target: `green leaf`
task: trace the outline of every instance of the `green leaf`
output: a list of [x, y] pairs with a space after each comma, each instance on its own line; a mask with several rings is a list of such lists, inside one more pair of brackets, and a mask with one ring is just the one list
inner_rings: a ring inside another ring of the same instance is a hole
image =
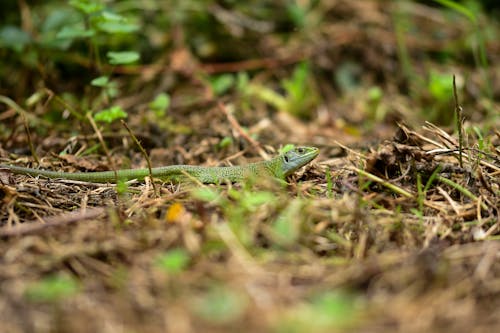
[[256, 210], [260, 206], [267, 203], [271, 203], [275, 201], [276, 197], [272, 192], [264, 191], [258, 191], [254, 192], [244, 192], [241, 200], [241, 204], [246, 208], [251, 211]]
[[119, 119], [127, 118], [127, 113], [119, 106], [113, 106], [113, 107], [106, 109], [96, 113], [94, 116], [94, 120], [100, 122], [104, 122], [111, 123], [116, 120]]
[[57, 300], [69, 297], [77, 293], [79, 288], [77, 282], [73, 279], [69, 277], [65, 276], [51, 276], [35, 282], [28, 286], [24, 293], [25, 297], [31, 300], [36, 301], [57, 301]]
[[160, 93], [150, 104], [149, 102], [149, 108], [154, 111], [157, 116], [164, 116], [170, 104], [170, 97], [168, 94], [164, 93]]
[[48, 15], [43, 22], [40, 28], [40, 32], [45, 33], [52, 33], [61, 29], [66, 26], [72, 26], [80, 22], [83, 24], [83, 16], [81, 12], [77, 11], [72, 8], [61, 7], [46, 14]]
[[95, 31], [92, 29], [87, 29], [82, 25], [79, 25], [75, 26], [66, 26], [61, 29], [57, 34], [56, 37], [60, 39], [69, 39], [86, 38], [91, 37], [95, 35]]
[[244, 72], [238, 72], [237, 77], [237, 82], [236, 84], [237, 90], [244, 93], [248, 87], [249, 83], [249, 78], [248, 73]]
[[286, 11], [288, 15], [297, 28], [302, 28], [305, 26], [307, 14], [307, 9], [295, 2], [292, 2], [286, 6]]
[[92, 80], [91, 83], [92, 86], [100, 87], [104, 87], [108, 85], [109, 81], [109, 77], [107, 76], [101, 76]]
[[278, 244], [286, 246], [294, 244], [298, 239], [300, 234], [301, 214], [303, 203], [301, 199], [294, 199], [278, 217], [276, 221], [272, 224], [272, 229], [276, 237]]
[[297, 65], [293, 71], [291, 79], [285, 80], [283, 81], [283, 85], [286, 90], [288, 94], [296, 100], [302, 97], [305, 92], [307, 92], [306, 86], [308, 76], [309, 76], [310, 71], [308, 62], [302, 62]]
[[134, 32], [138, 30], [139, 30], [139, 26], [135, 24], [130, 23], [123, 21], [113, 21], [111, 22], [107, 21], [108, 22], [104, 21], [105, 22], [100, 22], [96, 24], [96, 28], [100, 30], [101, 31], [111, 34], [116, 34], [120, 33], [124, 34]]
[[127, 193], [129, 187], [127, 183], [126, 179], [121, 179], [119, 178], [116, 184], [116, 190], [119, 195], [123, 195]]
[[139, 30], [139, 25], [132, 23], [125, 17], [115, 13], [107, 11], [102, 11], [99, 16], [93, 17], [92, 22], [93, 26], [99, 30], [110, 34], [129, 33]]
[[375, 103], [379, 103], [381, 100], [383, 96], [383, 92], [381, 88], [377, 86], [372, 86], [368, 91], [368, 97], [369, 101]]
[[180, 249], [175, 249], [168, 251], [161, 255], [157, 257], [156, 262], [156, 266], [159, 267], [169, 273], [173, 273], [174, 274], [182, 272], [187, 266], [189, 264], [190, 258], [189, 254], [183, 249], [179, 248]]
[[233, 139], [231, 137], [227, 136], [226, 135], [217, 145], [217, 147], [222, 149], [228, 147], [233, 143]]
[[235, 79], [233, 75], [231, 74], [223, 74], [218, 76], [212, 77], [209, 79], [212, 89], [216, 95], [221, 95], [228, 91], [234, 84], [235, 83]]
[[295, 148], [295, 145], [293, 144], [286, 144], [283, 148], [279, 149], [279, 154], [283, 154]]
[[25, 32], [19, 28], [15, 26], [4, 26], [0, 31], [0, 46], [11, 49], [17, 52], [22, 52], [27, 45], [31, 43], [31, 39], [29, 35]]
[[463, 15], [468, 18], [471, 22], [476, 23], [477, 19], [473, 12], [463, 5], [455, 1], [449, 0], [433, 0], [436, 2]]
[[71, 6], [77, 9], [86, 14], [90, 14], [98, 12], [104, 9], [104, 5], [97, 0], [70, 0], [69, 3]]
[[113, 65], [128, 64], [135, 62], [140, 59], [140, 54], [134, 51], [130, 51], [114, 52], [111, 51], [107, 53], [108, 60], [109, 58], [109, 63]]
[[359, 322], [362, 308], [356, 302], [356, 296], [342, 291], [325, 291], [309, 302], [294, 306], [284, 315], [278, 316], [277, 325], [274, 331], [281, 332], [336, 332], [343, 331]]
[[431, 71], [429, 80], [428, 87], [430, 93], [436, 100], [440, 102], [444, 102], [450, 100], [453, 96], [452, 75], [446, 74]]
[[196, 314], [205, 320], [214, 323], [221, 324], [233, 322], [241, 318], [241, 317], [245, 312], [248, 305], [247, 297], [243, 293], [233, 290], [226, 286], [214, 286], [200, 298], [193, 303], [193, 309]]
[[346, 292], [338, 291], [331, 291], [319, 295], [312, 300], [311, 304], [312, 316], [318, 319], [318, 325], [326, 327], [335, 324], [342, 324], [350, 321], [357, 315], [357, 311], [355, 303], [355, 296]]
[[199, 200], [207, 202], [213, 202], [218, 200], [220, 195], [218, 192], [210, 188], [206, 187], [200, 187], [202, 188], [197, 188], [192, 191], [192, 193], [193, 197]]

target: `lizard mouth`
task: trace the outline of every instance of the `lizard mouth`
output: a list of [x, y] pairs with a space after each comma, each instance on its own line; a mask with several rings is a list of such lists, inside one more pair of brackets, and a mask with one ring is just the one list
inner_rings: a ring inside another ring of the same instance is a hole
[[284, 163], [283, 167], [285, 175], [289, 175], [299, 168], [305, 165], [317, 157], [319, 153], [319, 149], [315, 147], [298, 147], [287, 152], [283, 155], [283, 159]]

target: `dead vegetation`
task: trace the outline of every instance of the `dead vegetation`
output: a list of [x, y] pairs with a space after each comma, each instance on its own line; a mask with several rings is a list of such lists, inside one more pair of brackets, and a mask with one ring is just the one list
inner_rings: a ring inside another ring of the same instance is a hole
[[[401, 7], [382, 1], [325, 1], [309, 12], [307, 24], [286, 42], [279, 38], [280, 22], [248, 20], [246, 8], [209, 7], [211, 13], [228, 32], [221, 51], [239, 44], [248, 46], [248, 55], [240, 46], [231, 55], [237, 60], [227, 61], [216, 52], [206, 60], [178, 36], [190, 31], [181, 25], [174, 33], [175, 45], [153, 64], [116, 67], [121, 92], [113, 102], [130, 111], [126, 123], [148, 153], [146, 158], [121, 124], [98, 125], [68, 116], [84, 106], [63, 105], [64, 123], [49, 122], [45, 116], [62, 105], [52, 90], [61, 84], [57, 71], [44, 79], [39, 100], [25, 109], [15, 103], [0, 109], [1, 128], [10, 129], [0, 136], [0, 162], [70, 171], [95, 171], [118, 167], [145, 167], [147, 157], [155, 165], [178, 164], [224, 165], [245, 163], [273, 155], [284, 143], [311, 144], [321, 149], [319, 158], [289, 178], [286, 185], [266, 180], [245, 184], [214, 185], [129, 182], [125, 185], [99, 184], [19, 176], [0, 169], [0, 321], [5, 332], [107, 332], [130, 331], [150, 332], [247, 331], [297, 332], [365, 331], [370, 332], [493, 332], [500, 324], [500, 139], [498, 127], [499, 41], [487, 42], [492, 96], [485, 98], [481, 70], [466, 61], [452, 63], [460, 80], [458, 96], [432, 105], [433, 90], [414, 78], [426, 76], [428, 68], [449, 71], [451, 66], [431, 61], [434, 53], [456, 52], [466, 58], [470, 53], [452, 42], [470, 32], [467, 23], [450, 25], [443, 9], [405, 1]], [[244, 91], [233, 89], [219, 95], [212, 74], [252, 71]], [[162, 90], [168, 90], [172, 99], [167, 115], [157, 116], [148, 103]], [[293, 81], [300, 89], [313, 88], [299, 98], [283, 101], [268, 91], [290, 94]], [[400, 17], [410, 18], [419, 30], [401, 40]], [[458, 132], [451, 121], [455, 110], [463, 106], [465, 120]], [[405, 69], [401, 52], [402, 43], [411, 66]], [[295, 105], [307, 105], [306, 113], [294, 113]], [[13, 88], [4, 94], [28, 98]], [[373, 87], [382, 87], [382, 96], [375, 94]], [[82, 62], [78, 65], [91, 68], [91, 63]], [[424, 56], [430, 64], [418, 62]], [[307, 59], [309, 66], [299, 67]]]

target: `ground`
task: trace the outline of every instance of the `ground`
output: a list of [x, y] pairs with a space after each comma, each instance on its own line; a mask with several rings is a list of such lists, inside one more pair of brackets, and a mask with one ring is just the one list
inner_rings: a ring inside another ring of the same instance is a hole
[[252, 6], [227, 2], [144, 2], [140, 8], [130, 2], [81, 1], [2, 4], [8, 24], [0, 27], [0, 59], [10, 65], [0, 68], [0, 163], [71, 172], [183, 164], [215, 166], [244, 164], [272, 157], [293, 145], [317, 146], [321, 155], [284, 181], [264, 178], [233, 184], [174, 183], [160, 179], [103, 184], [18, 175], [0, 167], [0, 318], [4, 332], [254, 332], [494, 332], [500, 325], [500, 68], [497, 7], [490, 2], [336, 1], [256, 2]]

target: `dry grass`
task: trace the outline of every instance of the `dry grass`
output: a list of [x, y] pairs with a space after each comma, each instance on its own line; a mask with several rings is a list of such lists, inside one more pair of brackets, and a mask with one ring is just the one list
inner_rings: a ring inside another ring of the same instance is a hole
[[[225, 50], [246, 45], [250, 55], [241, 61], [212, 63], [195, 57], [194, 52], [175, 34], [175, 50], [166, 50], [155, 64], [116, 68], [116, 81], [123, 92], [112, 102], [130, 112], [126, 124], [148, 154], [153, 165], [182, 164], [222, 165], [247, 163], [274, 154], [285, 143], [319, 146], [321, 156], [287, 180], [287, 185], [268, 179], [241, 184], [214, 185], [132, 182], [124, 186], [27, 177], [0, 169], [0, 323], [4, 332], [231, 332], [235, 331], [308, 332], [494, 332], [500, 325], [500, 139], [498, 128], [498, 69], [499, 39], [487, 43], [493, 99], [484, 97], [482, 69], [464, 60], [473, 55], [456, 41], [471, 37], [469, 21], [460, 15], [450, 19], [443, 10], [414, 2], [350, 1], [323, 1], [309, 14], [311, 22], [284, 42], [279, 32], [245, 35], [250, 41], [229, 34], [222, 42]], [[36, 90], [42, 97], [24, 110], [11, 99], [0, 112], [0, 127], [10, 134], [0, 133], [0, 163], [37, 166], [62, 171], [97, 171], [117, 167], [146, 167], [146, 158], [121, 124], [93, 125], [70, 116], [57, 124], [46, 119], [62, 105], [50, 89]], [[465, 88], [459, 90], [465, 113], [462, 148], [455, 129], [421, 120], [435, 115], [436, 121], [454, 115], [452, 99], [434, 106], [426, 81], [429, 70], [456, 71]], [[310, 89], [300, 102], [310, 106], [297, 116], [269, 102], [270, 91], [288, 97], [282, 90], [304, 58], [311, 65], [304, 88]], [[249, 81], [244, 91], [232, 90], [218, 97], [207, 75], [249, 70]], [[166, 115], [158, 117], [147, 107], [158, 92], [166, 90], [173, 99]], [[399, 14], [411, 19], [415, 31], [408, 30], [404, 40], [395, 31]], [[341, 72], [359, 81], [351, 91], [338, 82]], [[214, 5], [209, 9], [218, 18], [239, 14]], [[67, 84], [54, 65], [53, 88]], [[27, 82], [12, 89], [12, 96], [31, 89]], [[413, 76], [404, 73], [404, 50]], [[433, 60], [438, 53], [455, 66]], [[222, 22], [234, 29], [241, 18]], [[374, 86], [382, 89], [382, 97], [373, 96]], [[436, 106], [437, 115], [426, 112]], [[59, 111], [66, 115], [69, 104]], [[77, 63], [88, 70], [89, 63]]]
[[[195, 331], [206, 328], [234, 330], [288, 329], [323, 331], [334, 329], [422, 331], [461, 331], [466, 327], [475, 332], [491, 331], [499, 322], [498, 312], [500, 287], [499, 242], [499, 161], [493, 155], [500, 139], [492, 137], [490, 151], [464, 150], [464, 168], [459, 167], [454, 139], [431, 125], [422, 135], [402, 126], [398, 141], [387, 141], [366, 157], [354, 150], [342, 158], [330, 159], [324, 155], [285, 188], [272, 184], [249, 187], [207, 187], [225, 200], [204, 202], [197, 199], [198, 186], [186, 184], [161, 186], [161, 197], [156, 197], [150, 184], [130, 186], [130, 194], [118, 197], [113, 186], [38, 179], [20, 176], [3, 185], [2, 235], [2, 296], [0, 302], [3, 323], [10, 331], [51, 329], [80, 331], [97, 330]], [[42, 277], [70, 276], [78, 285], [69, 295], [28, 296]], [[170, 249], [181, 247], [188, 253], [189, 267], [173, 273], [158, 264], [158, 258]], [[314, 299], [325, 294], [331, 296], [346, 316], [321, 323], [321, 316], [335, 316], [326, 305], [315, 307]], [[240, 211], [254, 193], [272, 193], [271, 200]], [[353, 170], [365, 164], [365, 172], [381, 178], [383, 182], [373, 182]], [[281, 218], [288, 224], [284, 235], [278, 235], [277, 221]], [[408, 198], [389, 187], [388, 183], [411, 194]], [[446, 184], [440, 177], [453, 181], [457, 186]], [[426, 184], [439, 165], [431, 185]], [[3, 179], [13, 178], [4, 172]], [[310, 319], [320, 321], [311, 326]]]

